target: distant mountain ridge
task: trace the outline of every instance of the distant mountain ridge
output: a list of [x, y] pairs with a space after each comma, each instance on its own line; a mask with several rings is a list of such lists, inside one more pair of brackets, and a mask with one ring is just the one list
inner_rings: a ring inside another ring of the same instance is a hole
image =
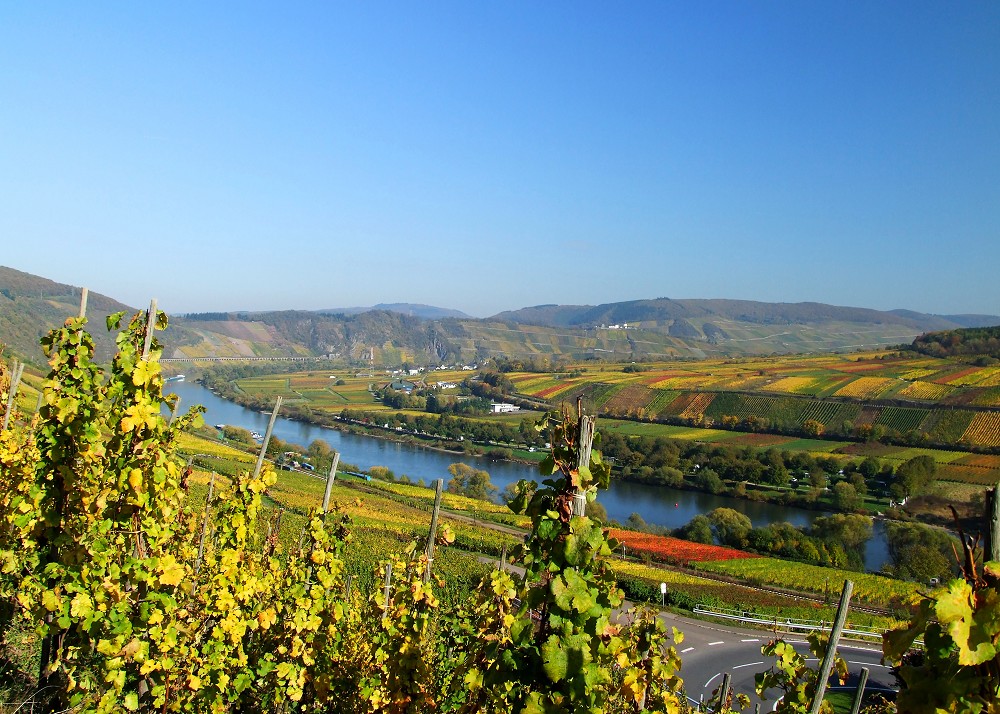
[[637, 300], [596, 305], [543, 305], [502, 312], [489, 319], [522, 324], [555, 327], [597, 327], [610, 324], [639, 323], [717, 319], [763, 325], [802, 324], [832, 321], [894, 325], [927, 331], [994, 325], [1000, 322], [1000, 317], [984, 315], [962, 315], [950, 316], [926, 314], [908, 310], [879, 311], [867, 308], [842, 307], [813, 302], [777, 303], [724, 299], [682, 299], [659, 298], [650, 300]]
[[[535, 363], [594, 359], [620, 361], [721, 358], [780, 353], [842, 352], [912, 343], [919, 334], [1000, 324], [1000, 317], [985, 315], [932, 315], [906, 310], [882, 311], [814, 303], [767, 303], [741, 300], [660, 298], [598, 305], [542, 305], [504, 312], [487, 319], [471, 318], [457, 311], [409, 303], [384, 304], [373, 307], [314, 311], [208, 312], [172, 317], [167, 332], [159, 336], [167, 359], [293, 358], [334, 357], [365, 364], [468, 364], [492, 357]], [[37, 339], [78, 311], [80, 289], [0, 266], [0, 342], [39, 365], [43, 360]], [[135, 310], [110, 298], [91, 292], [88, 312], [101, 359], [111, 356], [113, 338], [103, 328], [103, 316], [121, 310]]]
[[471, 316], [458, 310], [414, 303], [380, 303], [370, 307], [356, 307], [321, 309], [313, 312], [325, 315], [352, 315], [372, 311], [383, 311], [394, 312], [409, 316], [432, 320], [449, 318], [468, 319], [476, 319]]

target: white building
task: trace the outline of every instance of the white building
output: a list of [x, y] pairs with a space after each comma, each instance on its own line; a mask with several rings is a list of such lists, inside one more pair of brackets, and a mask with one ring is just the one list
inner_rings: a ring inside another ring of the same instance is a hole
[[512, 404], [504, 403], [491, 402], [491, 411], [494, 413], [510, 413], [519, 411], [520, 407]]

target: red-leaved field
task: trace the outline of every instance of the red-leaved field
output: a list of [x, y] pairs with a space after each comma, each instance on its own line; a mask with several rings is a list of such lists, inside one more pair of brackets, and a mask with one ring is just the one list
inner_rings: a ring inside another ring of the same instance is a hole
[[675, 561], [679, 563], [728, 560], [760, 557], [753, 554], [726, 547], [696, 543], [676, 538], [616, 529], [609, 529], [609, 535], [632, 551], [649, 554], [656, 558]]

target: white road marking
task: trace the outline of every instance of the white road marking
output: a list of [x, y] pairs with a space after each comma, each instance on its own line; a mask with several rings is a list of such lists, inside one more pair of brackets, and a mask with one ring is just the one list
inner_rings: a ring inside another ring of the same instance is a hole
[[724, 641], [715, 641], [717, 642], [712, 642], [708, 643], [708, 646], [715, 646], [725, 644]]
[[756, 662], [738, 665], [732, 667], [733, 670], [746, 667], [751, 666], [755, 666], [762, 665], [765, 663], [762, 661], [758, 662]]
[[746, 643], [755, 642], [759, 642], [760, 640], [756, 638], [752, 638], [754, 639], [742, 639], [741, 642]]
[[714, 680], [722, 675], [721, 671], [715, 675], [711, 678], [705, 683], [704, 688], [708, 688]]
[[865, 662], [853, 661], [848, 661], [848, 664], [858, 665], [870, 667], [878, 667], [887, 669], [891, 668], [889, 666]]
[[687, 653], [692, 651], [696, 648], [692, 646], [685, 649], [681, 650], [681, 653]]

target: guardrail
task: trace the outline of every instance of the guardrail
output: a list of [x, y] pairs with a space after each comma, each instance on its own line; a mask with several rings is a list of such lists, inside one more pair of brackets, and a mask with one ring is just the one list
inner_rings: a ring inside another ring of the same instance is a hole
[[[693, 613], [749, 624], [764, 625], [779, 630], [806, 632], [815, 631], [828, 631], [832, 629], [833, 622], [810, 620], [796, 620], [773, 617], [769, 618], [744, 611], [710, 607], [703, 605], [696, 605]], [[862, 629], [846, 628], [842, 630], [843, 635], [862, 639], [869, 638], [879, 641], [883, 639], [882, 632]]]

